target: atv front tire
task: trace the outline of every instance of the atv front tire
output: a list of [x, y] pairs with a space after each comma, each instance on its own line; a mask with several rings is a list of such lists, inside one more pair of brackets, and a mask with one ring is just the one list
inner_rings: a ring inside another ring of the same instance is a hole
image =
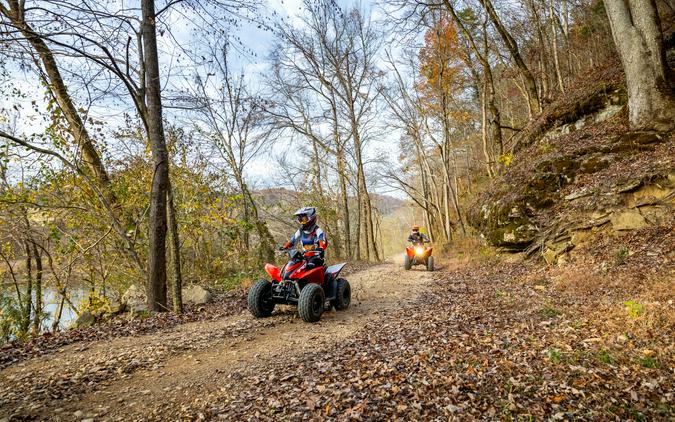
[[433, 256], [429, 256], [427, 259], [426, 268], [427, 266], [427, 271], [434, 271], [434, 260]]
[[412, 265], [411, 258], [406, 254], [404, 258], [404, 269], [406, 270], [410, 270]]
[[337, 280], [337, 292], [336, 297], [333, 304], [336, 310], [344, 310], [348, 308], [350, 304], [351, 300], [351, 290], [349, 282], [345, 279], [341, 278]]
[[259, 318], [267, 317], [271, 315], [275, 307], [275, 303], [272, 298], [272, 285], [269, 281], [263, 280], [259, 280], [249, 289], [247, 301], [249, 310], [254, 317]]
[[298, 312], [301, 318], [306, 322], [315, 322], [319, 320], [324, 310], [325, 295], [322, 287], [317, 284], [309, 283], [302, 289], [298, 303]]

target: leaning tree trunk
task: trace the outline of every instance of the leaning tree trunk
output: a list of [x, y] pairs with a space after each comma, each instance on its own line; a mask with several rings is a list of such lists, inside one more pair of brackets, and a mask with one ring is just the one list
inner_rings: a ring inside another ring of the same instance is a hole
[[[10, 9], [2, 9], [3, 13], [21, 33], [38, 54], [48, 82], [51, 94], [62, 112], [74, 141], [80, 150], [84, 162], [91, 173], [103, 187], [108, 187], [110, 180], [101, 160], [93, 141], [85, 127], [80, 115], [69, 94], [52, 52], [44, 41], [25, 20], [25, 11], [21, 3], [9, 2]], [[112, 195], [111, 191], [106, 189], [107, 194]]]
[[343, 150], [339, 148], [337, 160], [338, 170], [338, 175], [340, 191], [340, 218], [343, 223], [343, 232], [344, 244], [345, 258], [351, 261], [352, 255], [352, 247], [350, 222], [349, 203], [346, 175], [347, 168]]
[[541, 111], [536, 82], [530, 70], [523, 60], [517, 42], [506, 29], [495, 10], [491, 0], [479, 0], [489, 15], [491, 20], [501, 37], [511, 56], [524, 79], [525, 85], [527, 92], [530, 109], [532, 114], [536, 115]]
[[552, 42], [552, 46], [554, 58], [554, 62], [557, 80], [559, 88], [562, 93], [565, 93], [564, 81], [562, 75], [558, 49], [557, 35], [556, 22], [557, 16], [556, 18], [554, 7], [553, 0], [549, 0], [549, 9], [551, 24]]
[[629, 119], [632, 128], [643, 129], [669, 130], [675, 127], [675, 96], [672, 88], [669, 84], [659, 17], [654, 0], [631, 0], [627, 3], [623, 0], [606, 0], [605, 5], [615, 43], [625, 70], [628, 93]]
[[68, 125], [68, 130], [78, 148], [86, 169], [85, 173], [92, 177], [100, 189], [101, 195], [100, 199], [104, 208], [109, 208], [110, 216], [113, 221], [113, 226], [125, 245], [124, 251], [142, 274], [145, 270], [137, 254], [132, 241], [126, 234], [128, 228], [137, 225], [129, 218], [119, 223], [120, 204], [110, 185], [110, 179], [94, 141], [89, 134], [78, 110], [69, 93], [57, 64], [54, 54], [40, 34], [36, 33], [25, 19], [25, 2], [9, 1], [9, 10], [0, 3], [0, 13], [8, 19], [37, 53], [44, 71], [42, 77]]
[[169, 187], [168, 157], [162, 119], [162, 110], [160, 90], [159, 69], [156, 35], [156, 20], [153, 0], [142, 0], [141, 5], [143, 19], [142, 24], [143, 42], [145, 58], [148, 134], [154, 163], [150, 202], [149, 239], [149, 266], [147, 288], [148, 308], [155, 311], [167, 310], [166, 257], [167, 208], [167, 196]]

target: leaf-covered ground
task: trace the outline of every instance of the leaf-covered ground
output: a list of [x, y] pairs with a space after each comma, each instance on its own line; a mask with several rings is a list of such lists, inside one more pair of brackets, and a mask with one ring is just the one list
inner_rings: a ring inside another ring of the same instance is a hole
[[[631, 294], [608, 290], [622, 287], [596, 285], [592, 295], [568, 286], [568, 282], [586, 283], [577, 273], [551, 275], [549, 271], [534, 265], [487, 263], [440, 275], [416, 305], [368, 323], [359, 334], [345, 342], [317, 348], [315, 353], [292, 356], [277, 362], [260, 362], [241, 374], [229, 375], [220, 387], [183, 410], [182, 416], [251, 420], [445, 420], [449, 419], [598, 420], [668, 420], [675, 417], [673, 390], [673, 267], [670, 261], [670, 279], [642, 282], [643, 291], [658, 290], [661, 302], [630, 302]], [[567, 280], [571, 274], [583, 280]]]
[[[289, 311], [259, 322], [244, 314], [208, 324], [191, 324], [184, 329], [128, 339], [139, 344], [112, 349], [109, 342], [95, 342], [90, 350], [55, 355], [68, 364], [62, 368], [44, 355], [0, 372], [4, 390], [20, 395], [0, 408], [0, 418], [15, 413], [15, 417], [75, 420], [91, 417], [106, 420], [404, 420], [671, 420], [675, 417], [673, 328], [674, 320], [675, 236], [670, 228], [649, 228], [612, 239], [560, 268], [489, 256], [468, 263], [455, 256], [438, 273], [406, 272], [391, 263], [350, 275], [358, 289], [355, 307], [344, 313], [330, 313], [318, 324], [303, 324]], [[98, 356], [108, 360], [101, 378], [83, 368], [88, 377], [78, 379], [77, 362]], [[614, 248], [619, 243], [631, 251], [619, 261]], [[57, 373], [46, 379], [38, 371], [41, 365]], [[61, 390], [50, 384], [63, 378], [70, 382]], [[51, 397], [38, 389], [63, 392], [60, 397]]]

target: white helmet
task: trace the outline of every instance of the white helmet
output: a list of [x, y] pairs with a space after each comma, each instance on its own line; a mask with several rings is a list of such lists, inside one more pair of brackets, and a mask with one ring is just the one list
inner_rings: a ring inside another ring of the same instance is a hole
[[296, 221], [301, 225], [301, 229], [306, 232], [310, 232], [314, 227], [316, 223], [317, 216], [317, 212], [315, 207], [304, 207], [297, 210], [294, 214], [296, 217]]

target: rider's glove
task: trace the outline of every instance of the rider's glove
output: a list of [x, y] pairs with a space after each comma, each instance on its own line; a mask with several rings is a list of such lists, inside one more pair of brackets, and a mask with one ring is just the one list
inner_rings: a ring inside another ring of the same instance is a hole
[[278, 249], [281, 251], [290, 249], [293, 245], [291, 242], [287, 242]]

